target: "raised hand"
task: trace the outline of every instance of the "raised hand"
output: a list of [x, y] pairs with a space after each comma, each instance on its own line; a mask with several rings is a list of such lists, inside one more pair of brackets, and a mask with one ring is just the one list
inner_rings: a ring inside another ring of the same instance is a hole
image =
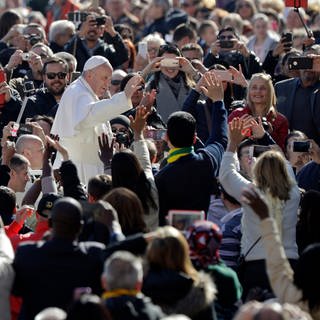
[[229, 142], [228, 146], [227, 151], [235, 152], [236, 151], [239, 144], [240, 144], [244, 137], [243, 133], [244, 125], [244, 121], [238, 118], [234, 118], [229, 124]]
[[143, 79], [140, 75], [136, 75], [129, 80], [124, 89], [124, 91], [128, 99], [131, 99], [132, 95], [140, 88], [143, 81]]
[[208, 72], [204, 74], [204, 84], [201, 88], [202, 92], [209, 98], [214, 102], [219, 101], [223, 101], [224, 96], [224, 92], [222, 84], [216, 77], [212, 72]]
[[98, 155], [102, 163], [104, 164], [105, 168], [108, 167], [110, 167], [111, 161], [114, 153], [115, 143], [115, 139], [112, 139], [111, 143], [109, 143], [109, 139], [107, 134], [102, 133], [102, 135], [98, 137], [99, 150]]
[[239, 85], [243, 87], [247, 87], [248, 85], [248, 83], [242, 71], [242, 68], [240, 63], [239, 66], [239, 70], [238, 70], [232, 66], [229, 66], [229, 70], [233, 76], [232, 84], [233, 83]]
[[145, 128], [146, 124], [146, 120], [149, 114], [149, 113], [146, 108], [142, 105], [136, 108], [136, 114], [134, 119], [131, 115], [130, 118], [130, 125], [134, 132], [135, 139], [139, 139], [143, 138], [143, 131]]
[[145, 93], [145, 94], [140, 103], [140, 105], [145, 107], [150, 114], [151, 112], [155, 102], [156, 96], [157, 93], [155, 89], [153, 89], [149, 92]]
[[62, 155], [63, 159], [63, 161], [65, 161], [69, 160], [69, 154], [67, 149], [63, 146], [62, 146], [58, 140], [58, 139], [55, 140], [51, 138], [48, 136], [46, 136], [46, 140], [49, 146], [50, 146], [60, 153]]

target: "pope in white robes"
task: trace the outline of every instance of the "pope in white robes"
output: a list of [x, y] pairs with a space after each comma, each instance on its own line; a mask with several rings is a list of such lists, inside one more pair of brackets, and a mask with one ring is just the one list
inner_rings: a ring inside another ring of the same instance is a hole
[[[60, 137], [60, 143], [69, 151], [69, 158], [76, 164], [81, 182], [87, 184], [89, 179], [95, 175], [103, 173], [103, 165], [98, 155], [99, 148], [98, 141], [98, 137], [95, 131], [95, 127], [102, 123], [107, 121], [132, 108], [131, 99], [132, 94], [138, 89], [141, 82], [141, 77], [137, 76], [130, 79], [123, 92], [117, 93], [109, 99], [99, 99], [107, 90], [111, 79], [112, 71], [112, 67], [107, 59], [101, 56], [92, 56], [86, 63], [84, 67], [82, 76], [72, 83], [65, 91], [61, 99], [59, 106], [52, 128], [51, 133]], [[59, 167], [61, 161], [59, 156], [54, 164], [55, 168]]]

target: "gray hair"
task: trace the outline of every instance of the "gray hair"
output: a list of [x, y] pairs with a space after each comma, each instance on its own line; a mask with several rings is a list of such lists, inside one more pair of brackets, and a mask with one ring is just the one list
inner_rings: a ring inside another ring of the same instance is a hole
[[152, 0], [151, 4], [157, 5], [158, 6], [162, 6], [164, 10], [164, 12], [166, 12], [170, 9], [172, 8], [172, 0]]
[[36, 315], [35, 320], [65, 320], [67, 317], [67, 313], [63, 310], [59, 308], [53, 307], [48, 307]]
[[253, 25], [256, 21], [260, 20], [262, 20], [267, 23], [268, 23], [269, 20], [267, 15], [266, 15], [262, 13], [258, 13], [254, 15], [252, 19], [252, 23]]
[[15, 147], [16, 147], [16, 152], [21, 155], [26, 147], [26, 145], [30, 142], [39, 141], [43, 146], [43, 142], [39, 136], [31, 134], [25, 134], [23, 135], [22, 135], [17, 139]]
[[106, 280], [107, 286], [107, 290], [109, 291], [117, 289], [128, 289], [130, 290], [135, 289], [138, 282], [142, 283], [143, 272], [141, 260], [132, 254], [128, 252], [124, 251], [117, 251], [110, 256], [105, 263], [104, 267], [104, 271], [102, 276]]
[[49, 32], [48, 37], [49, 35], [49, 42], [55, 41], [57, 35], [63, 33], [69, 29], [72, 29], [74, 33], [75, 32], [75, 28], [74, 24], [70, 21], [66, 20], [59, 20], [52, 22], [52, 24], [50, 25]]
[[71, 70], [70, 65], [71, 64], [75, 65], [74, 66], [74, 70], [78, 69], [77, 68], [77, 59], [71, 54], [67, 52], [63, 51], [61, 52], [55, 53], [54, 56], [64, 60], [68, 64], [69, 70]]
[[165, 44], [165, 40], [157, 33], [152, 33], [154, 34], [149, 34], [141, 40], [148, 43], [149, 42], [155, 42], [160, 46]]

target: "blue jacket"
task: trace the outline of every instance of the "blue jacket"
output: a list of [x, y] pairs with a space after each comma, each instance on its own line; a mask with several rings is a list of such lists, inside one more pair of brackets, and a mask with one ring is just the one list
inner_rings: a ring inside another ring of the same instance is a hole
[[155, 180], [158, 189], [160, 206], [159, 215], [159, 221], [160, 225], [165, 225], [165, 217], [170, 209], [203, 210], [207, 212], [209, 206], [210, 198], [216, 184], [216, 179], [224, 150], [227, 144], [227, 113], [223, 102], [219, 101], [213, 104], [212, 115], [212, 131], [205, 148], [199, 149], [197, 151], [182, 157], [176, 161], [167, 165], [156, 175]]

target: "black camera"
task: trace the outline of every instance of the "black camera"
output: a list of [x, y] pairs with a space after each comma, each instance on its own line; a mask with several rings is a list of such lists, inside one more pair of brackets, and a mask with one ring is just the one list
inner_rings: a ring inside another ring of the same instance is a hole
[[104, 25], [106, 22], [106, 17], [102, 16], [101, 17], [97, 17], [96, 20], [96, 22], [97, 26]]
[[20, 123], [19, 128], [17, 132], [17, 136], [20, 136], [26, 134], [32, 134], [33, 132], [33, 127], [29, 124], [21, 124]]
[[117, 143], [122, 144], [126, 146], [128, 146], [130, 143], [129, 135], [127, 133], [121, 132], [117, 132], [119, 133], [116, 133], [115, 139]]
[[309, 150], [311, 146], [311, 142], [309, 141], [294, 141], [293, 144], [293, 152], [309, 152]]
[[40, 42], [41, 42], [42, 38], [40, 35], [35, 34], [31, 34], [29, 35], [25, 35], [24, 38], [27, 39], [31, 46], [32, 46]]
[[220, 48], [230, 49], [234, 47], [235, 42], [231, 40], [220, 40]]

